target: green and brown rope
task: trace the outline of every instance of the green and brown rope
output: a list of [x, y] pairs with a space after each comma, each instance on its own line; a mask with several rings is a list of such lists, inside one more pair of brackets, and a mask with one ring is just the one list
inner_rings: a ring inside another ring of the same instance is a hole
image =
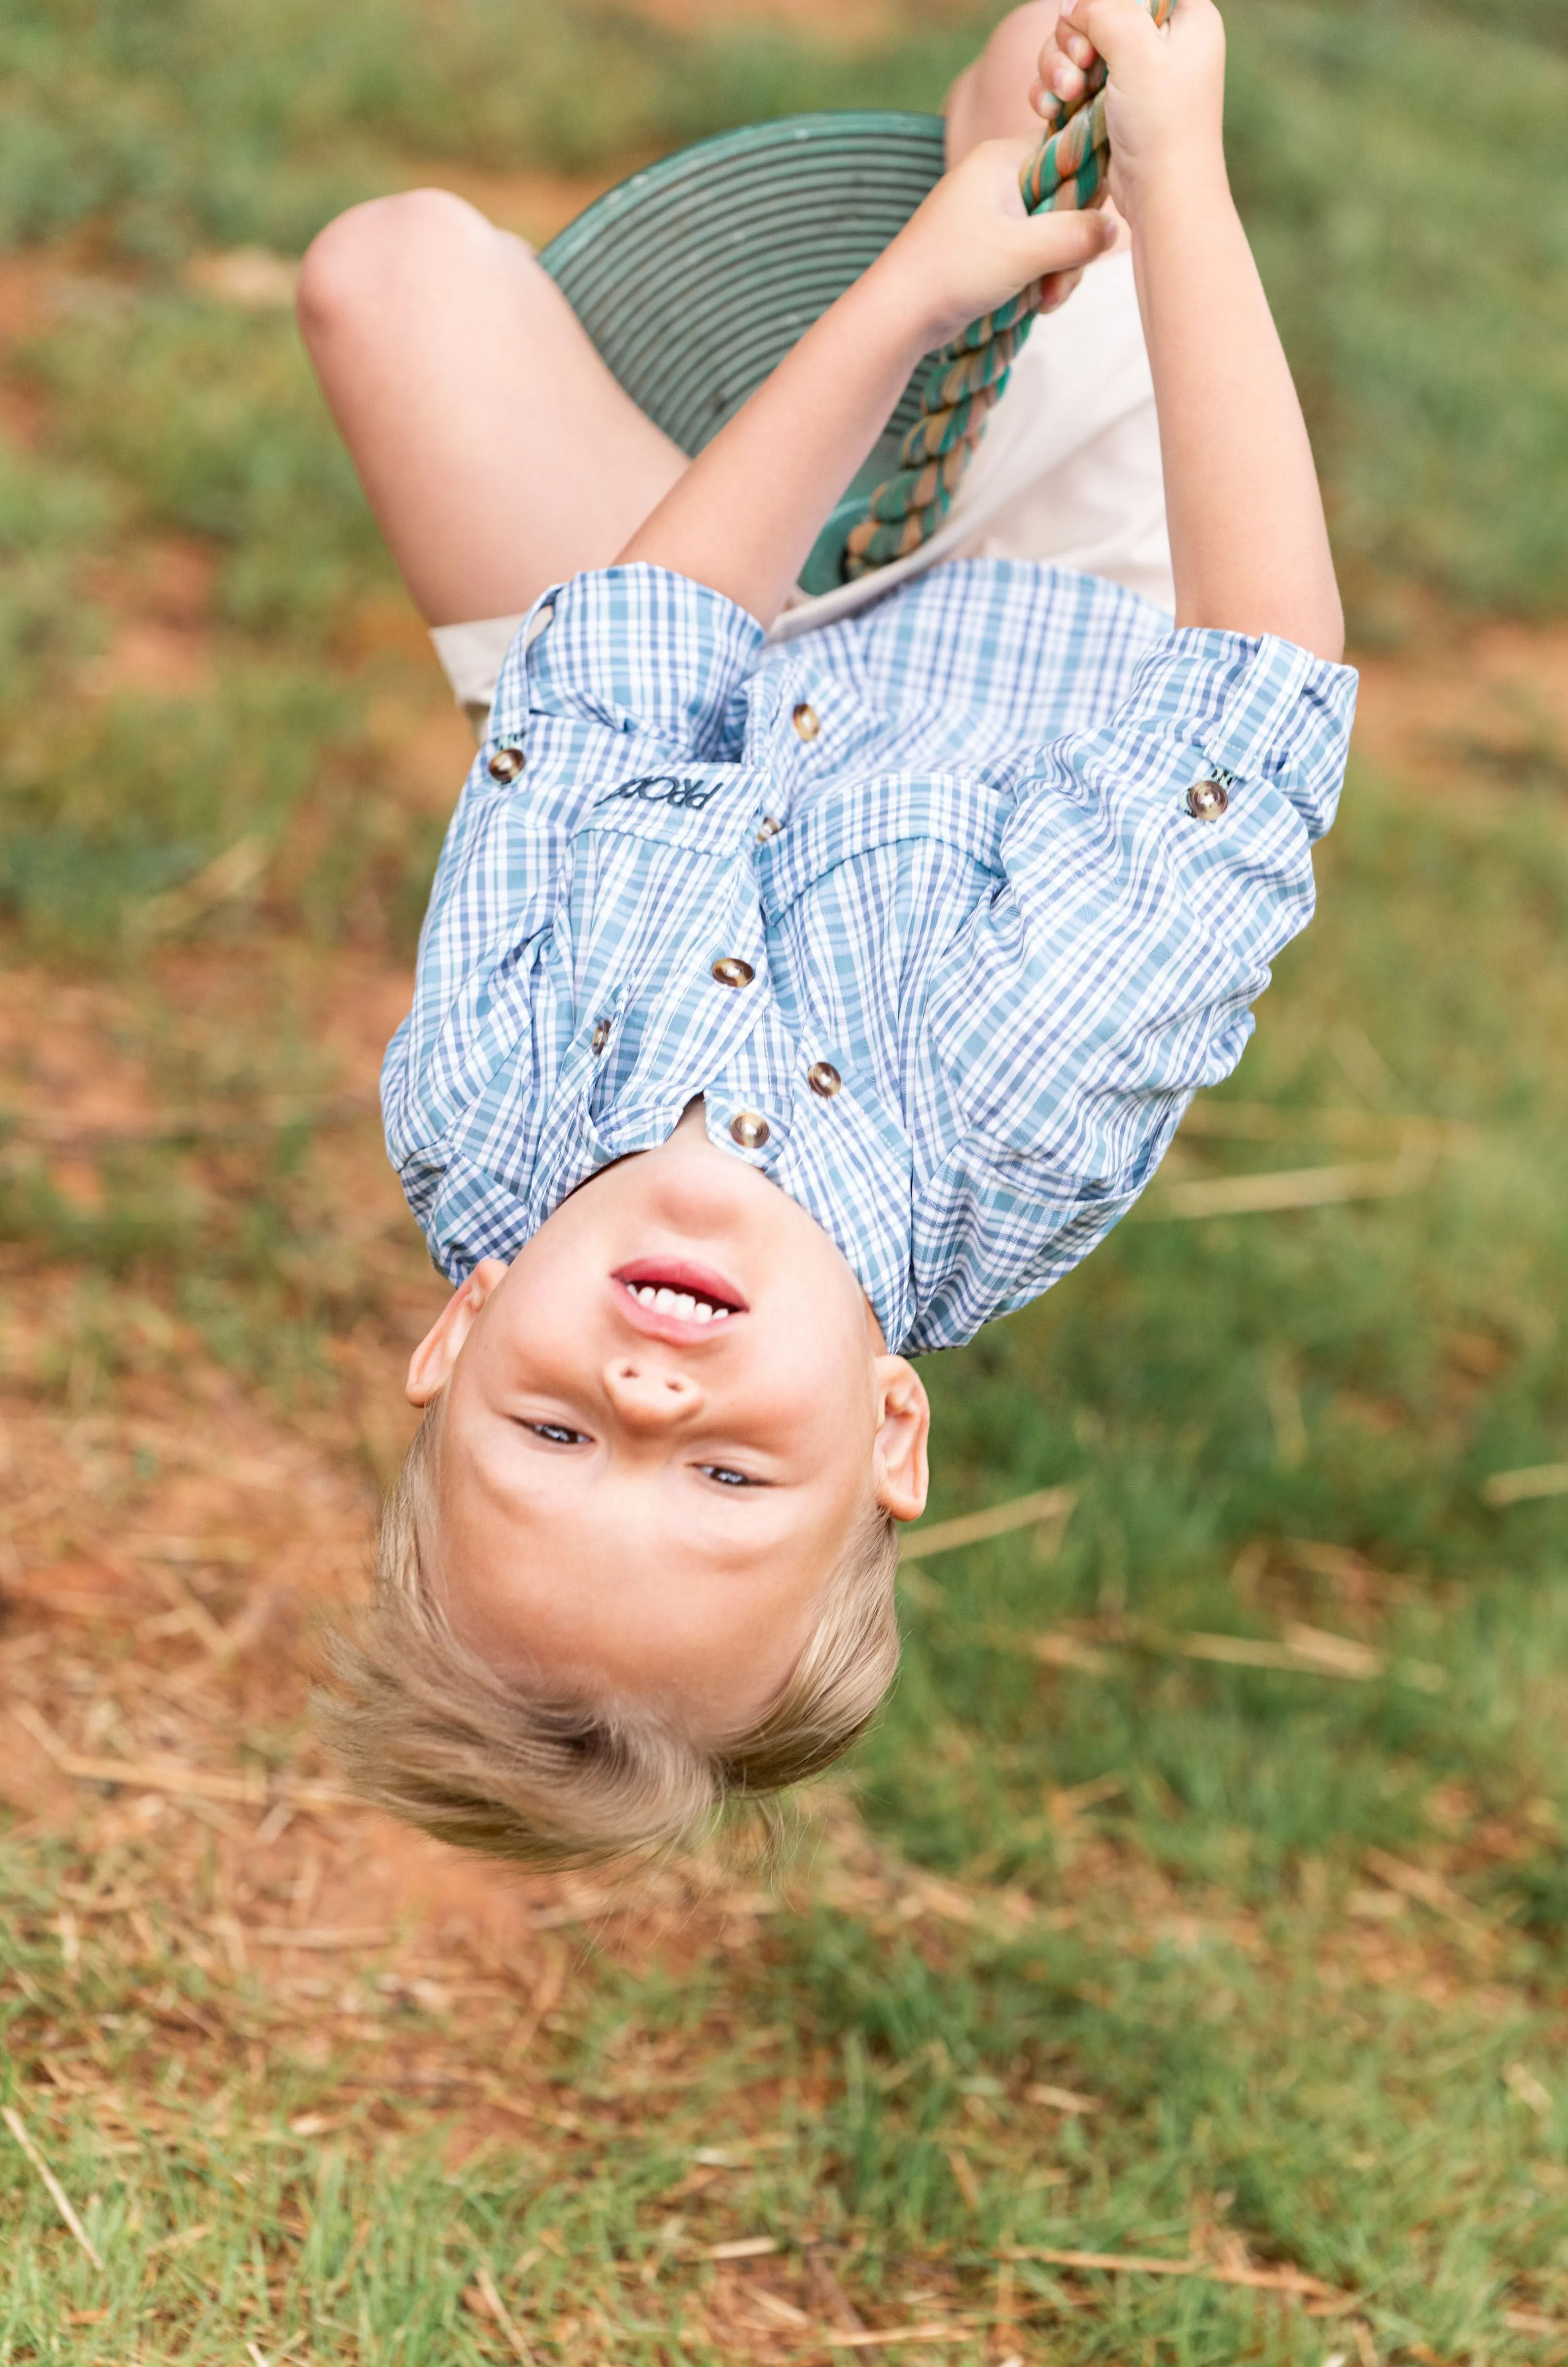
[[[919, 549], [942, 522], [1037, 311], [1054, 308], [1048, 282], [1043, 300], [1032, 289], [974, 323], [935, 358], [923, 392], [921, 414], [902, 442], [899, 470], [870, 493], [864, 514], [850, 531], [842, 562], [844, 580], [852, 580]], [[1096, 61], [1081, 98], [1060, 117], [1021, 174], [1020, 186], [1029, 212], [1087, 209], [1101, 190], [1109, 164], [1104, 61]], [[1176, 0], [1144, 0], [1157, 25], [1167, 21]]]

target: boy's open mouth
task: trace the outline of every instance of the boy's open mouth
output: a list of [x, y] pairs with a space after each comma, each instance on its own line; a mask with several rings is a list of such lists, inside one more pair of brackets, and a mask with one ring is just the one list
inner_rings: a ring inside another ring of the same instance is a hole
[[634, 1262], [616, 1271], [612, 1279], [643, 1308], [685, 1323], [721, 1324], [732, 1317], [748, 1311], [746, 1300], [725, 1277], [680, 1259], [653, 1259]]

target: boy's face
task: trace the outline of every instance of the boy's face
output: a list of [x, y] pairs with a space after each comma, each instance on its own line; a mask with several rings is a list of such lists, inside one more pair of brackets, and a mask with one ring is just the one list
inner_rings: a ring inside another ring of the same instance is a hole
[[822, 1589], [857, 1523], [878, 1503], [902, 1520], [924, 1509], [929, 1410], [922, 1385], [904, 1359], [886, 1354], [876, 1321], [846, 1260], [811, 1217], [764, 1177], [708, 1142], [698, 1103], [665, 1145], [619, 1162], [571, 1195], [511, 1263], [485, 1261], [452, 1300], [410, 1364], [409, 1397], [426, 1404], [445, 1387], [436, 1574], [455, 1632], [495, 1665], [543, 1666], [609, 1689], [662, 1697], [716, 1741], [750, 1724], [782, 1687], [810, 1633]]

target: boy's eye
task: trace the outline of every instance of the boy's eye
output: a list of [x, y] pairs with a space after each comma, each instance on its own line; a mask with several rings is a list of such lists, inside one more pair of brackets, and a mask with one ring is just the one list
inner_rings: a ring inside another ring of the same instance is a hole
[[698, 1467], [702, 1474], [722, 1486], [735, 1488], [747, 1488], [761, 1484], [750, 1477], [729, 1467], [709, 1465]]
[[585, 1434], [564, 1425], [549, 1422], [530, 1422], [525, 1425], [532, 1433], [552, 1444], [573, 1445], [589, 1443]]

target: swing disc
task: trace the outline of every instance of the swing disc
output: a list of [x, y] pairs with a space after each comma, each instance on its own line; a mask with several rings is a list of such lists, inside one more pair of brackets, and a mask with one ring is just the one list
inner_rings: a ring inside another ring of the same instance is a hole
[[[912, 113], [847, 111], [802, 115], [739, 129], [696, 144], [640, 171], [597, 200], [540, 253], [540, 262], [560, 288], [614, 376], [638, 406], [684, 451], [694, 456], [729, 419], [807, 328], [882, 252], [943, 171], [942, 120]], [[801, 577], [807, 591], [826, 590], [838, 582], [842, 541], [868, 491], [897, 465], [897, 442], [917, 416], [924, 363], [899, 401], [882, 440], [841, 500]]]

